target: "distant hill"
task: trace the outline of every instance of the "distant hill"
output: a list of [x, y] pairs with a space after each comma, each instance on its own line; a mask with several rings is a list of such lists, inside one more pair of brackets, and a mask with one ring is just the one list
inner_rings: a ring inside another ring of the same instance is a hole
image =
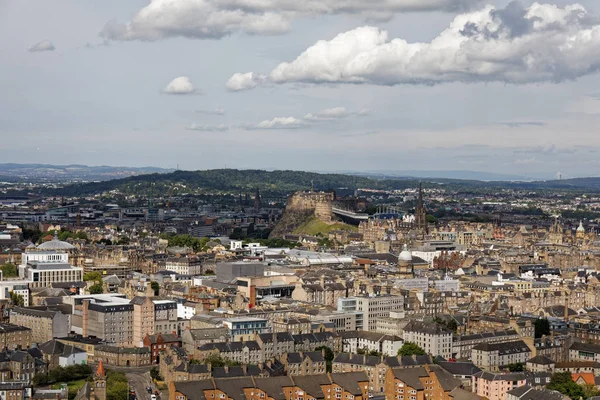
[[407, 170], [405, 171], [383, 171], [363, 172], [349, 173], [360, 176], [370, 176], [374, 177], [379, 176], [385, 178], [404, 178], [408, 179], [423, 178], [431, 179], [432, 178], [437, 178], [457, 180], [499, 181], [530, 181], [535, 180], [531, 177], [520, 175], [504, 174], [466, 170]]
[[0, 173], [1, 179], [6, 181], [19, 180], [23, 180], [31, 182], [78, 182], [101, 181], [128, 177], [138, 175], [156, 173], [166, 173], [174, 170], [171, 170], [153, 167], [138, 167], [90, 166], [74, 164], [70, 165], [30, 164], [0, 163]]
[[408, 188], [415, 188], [419, 181], [402, 179], [380, 180], [352, 175], [334, 174], [320, 174], [311, 172], [295, 171], [278, 171], [217, 169], [215, 170], [189, 171], [175, 171], [170, 173], [141, 175], [107, 181], [67, 185], [60, 189], [45, 190], [46, 194], [73, 196], [94, 194], [112, 190], [118, 190], [127, 194], [167, 193], [176, 185], [180, 188], [179, 193], [186, 192], [203, 192], [252, 193], [258, 188], [261, 192], [277, 195], [287, 195], [293, 192], [312, 189], [319, 190], [335, 190], [339, 192], [351, 192], [359, 188], [401, 189]]
[[[168, 173], [136, 175], [125, 178], [96, 182], [69, 184], [57, 189], [43, 189], [41, 194], [72, 196], [90, 195], [115, 190], [128, 194], [146, 195], [150, 193], [154, 196], [169, 193], [174, 187], [178, 187], [178, 193], [229, 193], [233, 194], [252, 193], [258, 188], [262, 193], [285, 196], [297, 191], [313, 189], [318, 190], [335, 190], [341, 194], [351, 194], [354, 190], [362, 188], [389, 190], [400, 190], [417, 187], [420, 179], [414, 178], [384, 178], [339, 174], [324, 174], [300, 171], [275, 171], [223, 169], [197, 171], [176, 171]], [[600, 191], [600, 178], [580, 178], [561, 180], [527, 182], [499, 181], [490, 182], [475, 180], [463, 180], [439, 178], [431, 178], [424, 182], [424, 187], [437, 187], [476, 193], [487, 193], [491, 190], [506, 188], [529, 190], [572, 190], [593, 192]]]

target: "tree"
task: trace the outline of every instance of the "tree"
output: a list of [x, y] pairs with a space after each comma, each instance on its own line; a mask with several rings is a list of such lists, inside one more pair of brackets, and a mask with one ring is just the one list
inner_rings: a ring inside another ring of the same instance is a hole
[[236, 227], [232, 232], [229, 237], [230, 239], [235, 240], [241, 240], [245, 238], [245, 237], [244, 233], [242, 229], [238, 227]]
[[192, 360], [191, 363], [202, 364], [211, 364], [211, 367], [237, 366], [242, 365], [238, 362], [223, 358], [219, 355], [215, 354], [212, 354], [203, 359], [205, 361], [196, 360]]
[[33, 381], [35, 385], [45, 385], [60, 382], [69, 382], [87, 378], [90, 377], [93, 371], [89, 365], [72, 365], [74, 366], [62, 367], [58, 367], [49, 371], [47, 375], [39, 374], [35, 376]]
[[21, 307], [24, 306], [25, 303], [24, 298], [22, 295], [18, 294], [13, 291], [11, 291], [10, 294], [11, 300], [14, 305], [21, 306]]
[[584, 397], [584, 392], [583, 388], [572, 380], [572, 376], [570, 372], [562, 372], [558, 373], [555, 373], [552, 375], [550, 383], [546, 387], [551, 390], [555, 390], [573, 399], [578, 399]]
[[456, 333], [458, 328], [458, 325], [455, 319], [450, 319], [446, 325], [446, 326], [454, 332]]
[[510, 372], [520, 372], [524, 371], [524, 364], [522, 363], [510, 363], [512, 364], [508, 364], [507, 367]]
[[95, 283], [94, 285], [90, 286], [89, 290], [90, 294], [100, 294], [104, 293], [104, 288], [102, 283]]
[[157, 296], [158, 296], [160, 291], [160, 287], [159, 283], [155, 281], [151, 281], [151, 287], [154, 292], [154, 295]]
[[152, 367], [152, 369], [150, 371], [150, 375], [152, 379], [158, 381], [162, 381], [163, 379], [160, 375], [160, 373], [157, 367]]
[[401, 356], [423, 355], [427, 354], [424, 349], [421, 348], [421, 347], [414, 343], [409, 342], [405, 342], [402, 347], [398, 350], [398, 355]]
[[331, 348], [330, 348], [326, 346], [321, 346], [316, 348], [315, 347], [315, 351], [324, 351], [324, 356], [326, 363], [326, 371], [328, 372], [332, 372], [332, 362], [334, 358], [334, 353]]
[[121, 372], [111, 370], [107, 370], [107, 400], [128, 400], [129, 398], [128, 388], [129, 388], [128, 382], [126, 376]]
[[549, 335], [550, 333], [550, 324], [548, 319], [546, 318], [540, 318], [536, 320], [535, 320], [534, 324], [535, 338], [540, 338], [544, 335]]
[[14, 264], [10, 263], [7, 263], [1, 266], [0, 265], [0, 269], [2, 272], [3, 277], [14, 277], [18, 276], [18, 273], [17, 268]]
[[102, 281], [102, 276], [99, 272], [95, 271], [93, 272], [89, 272], [84, 274], [83, 277], [83, 281], [87, 281], [85, 282], [91, 281], [98, 282]]

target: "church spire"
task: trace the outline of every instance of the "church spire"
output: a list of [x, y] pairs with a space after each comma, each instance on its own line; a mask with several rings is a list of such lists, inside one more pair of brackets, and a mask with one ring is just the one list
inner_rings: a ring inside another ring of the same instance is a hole
[[103, 366], [103, 362], [101, 358], [100, 360], [96, 371], [96, 376], [99, 377], [105, 377], [105, 371]]

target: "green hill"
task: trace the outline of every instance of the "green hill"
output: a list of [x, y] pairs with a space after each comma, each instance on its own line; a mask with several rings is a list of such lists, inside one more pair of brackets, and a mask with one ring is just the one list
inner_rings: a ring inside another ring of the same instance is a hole
[[312, 187], [316, 190], [332, 190], [341, 189], [354, 190], [360, 188], [402, 189], [417, 186], [417, 180], [397, 179], [380, 180], [366, 177], [338, 174], [322, 174], [299, 171], [276, 171], [220, 169], [218, 170], [188, 171], [176, 171], [171, 173], [142, 175], [108, 181], [68, 185], [61, 188], [45, 190], [44, 194], [67, 196], [78, 196], [89, 195], [116, 190], [126, 194], [146, 194], [150, 192], [166, 193], [175, 185], [179, 185], [182, 191], [193, 193], [229, 193], [252, 192], [258, 187], [263, 193], [286, 195], [296, 191], [306, 190]]

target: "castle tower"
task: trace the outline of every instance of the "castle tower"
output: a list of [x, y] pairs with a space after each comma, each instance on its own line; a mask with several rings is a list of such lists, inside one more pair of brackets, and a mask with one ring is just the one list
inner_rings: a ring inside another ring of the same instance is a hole
[[415, 211], [415, 220], [416, 226], [419, 232], [423, 234], [427, 234], [427, 229], [426, 214], [423, 202], [422, 182], [420, 182], [419, 187], [418, 202]]
[[93, 385], [94, 383], [94, 396], [95, 400], [107, 400], [106, 389], [106, 376], [103, 365], [102, 359], [100, 359], [94, 378]]

